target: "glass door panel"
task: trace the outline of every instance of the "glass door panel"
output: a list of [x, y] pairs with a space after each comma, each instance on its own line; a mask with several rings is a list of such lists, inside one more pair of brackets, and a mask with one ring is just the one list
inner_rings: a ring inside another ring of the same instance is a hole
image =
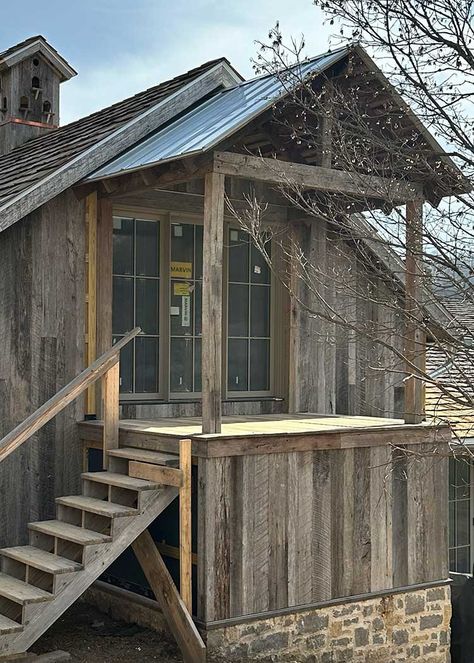
[[170, 394], [185, 394], [201, 392], [201, 326], [202, 260], [203, 238], [202, 226], [196, 224], [172, 222], [170, 228], [170, 313], [169, 317], [170, 339]]

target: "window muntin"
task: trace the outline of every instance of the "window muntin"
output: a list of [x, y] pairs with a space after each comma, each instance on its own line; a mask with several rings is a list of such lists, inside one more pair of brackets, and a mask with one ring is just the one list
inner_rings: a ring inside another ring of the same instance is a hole
[[172, 222], [170, 226], [170, 394], [188, 394], [201, 392], [202, 277], [203, 233], [203, 226], [197, 224]]
[[[230, 228], [229, 233], [228, 268], [228, 309], [227, 379], [229, 392], [245, 392], [268, 393], [270, 389], [270, 325], [271, 275], [268, 266], [259, 250], [253, 244], [246, 232]], [[266, 250], [270, 251], [269, 244]]]
[[[126, 215], [114, 217], [113, 254], [113, 342], [137, 325], [145, 332], [126, 347], [121, 356], [121, 393], [123, 398], [139, 396], [146, 398], [180, 398], [201, 394], [201, 371], [203, 226], [198, 222], [174, 216], [169, 219], [139, 219]], [[229, 396], [270, 394], [271, 276], [264, 259], [244, 231], [229, 229], [226, 256], [228, 267], [228, 284], [224, 294], [227, 313], [224, 353], [226, 353]]]
[[449, 460], [449, 569], [454, 572], [471, 573], [471, 470], [472, 466], [470, 460], [466, 458], [453, 459]]
[[124, 334], [137, 326], [141, 327], [143, 334], [131, 342], [122, 352], [121, 361], [120, 389], [122, 394], [136, 393], [158, 395], [160, 390], [159, 369], [159, 350], [160, 332], [159, 327], [160, 303], [160, 221], [117, 217], [114, 217], [113, 232], [113, 306], [112, 327], [114, 343]]

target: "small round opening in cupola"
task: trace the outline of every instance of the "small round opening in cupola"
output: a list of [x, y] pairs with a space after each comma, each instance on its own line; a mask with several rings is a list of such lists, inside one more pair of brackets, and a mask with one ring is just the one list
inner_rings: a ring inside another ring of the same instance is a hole
[[33, 58], [33, 64], [34, 66], [38, 66], [39, 64], [39, 59], [37, 58]]

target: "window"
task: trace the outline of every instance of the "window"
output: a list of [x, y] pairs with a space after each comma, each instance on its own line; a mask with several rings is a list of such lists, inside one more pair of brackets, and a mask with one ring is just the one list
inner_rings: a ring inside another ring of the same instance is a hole
[[261, 253], [253, 244], [245, 232], [230, 228], [229, 232], [228, 285], [228, 392], [270, 392], [270, 271]]
[[114, 218], [113, 285], [113, 314], [112, 329], [115, 343], [124, 333], [139, 325], [144, 333], [132, 342], [124, 349], [121, 359], [121, 393], [129, 393], [158, 394], [160, 390], [159, 373], [159, 315], [160, 293], [160, 225], [158, 221], [124, 218]]
[[[176, 215], [157, 219], [135, 218], [125, 215], [114, 217], [113, 244], [113, 298], [112, 327], [114, 343], [135, 326], [140, 326], [143, 333], [125, 348], [121, 357], [121, 394], [124, 399], [173, 399], [197, 397], [202, 389], [201, 366], [202, 329], [203, 225], [197, 221], [184, 220]], [[224, 288], [227, 334], [224, 330], [223, 351], [227, 368], [227, 386], [231, 396], [266, 395], [270, 393], [270, 301], [271, 295], [270, 272], [263, 258], [244, 231], [229, 229], [227, 249], [225, 259], [228, 265], [228, 287]]]
[[458, 459], [450, 458], [449, 463], [449, 567], [451, 571], [462, 573], [471, 573], [471, 477], [472, 465], [469, 459], [462, 458]]
[[202, 280], [203, 230], [201, 225], [185, 223], [171, 223], [170, 254], [170, 393], [189, 393], [201, 391], [201, 338]]
[[21, 96], [20, 101], [20, 110], [28, 110], [29, 108], [29, 101], [27, 96]]
[[35, 91], [36, 90], [40, 89], [40, 81], [38, 77], [37, 76], [33, 76], [32, 79], [32, 87]]

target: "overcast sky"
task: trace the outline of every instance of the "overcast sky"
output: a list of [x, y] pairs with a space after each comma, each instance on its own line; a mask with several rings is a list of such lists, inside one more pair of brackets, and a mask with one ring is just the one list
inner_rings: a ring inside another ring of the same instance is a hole
[[61, 125], [85, 115], [216, 57], [226, 56], [245, 77], [252, 76], [251, 60], [256, 54], [255, 40], [265, 40], [269, 29], [279, 20], [285, 34], [299, 37], [304, 33], [308, 56], [327, 51], [329, 40], [329, 27], [323, 25], [322, 15], [309, 0], [74, 0], [49, 0], [46, 4], [37, 0], [24, 0], [20, 2], [9, 2], [0, 22], [0, 51], [31, 35], [43, 34], [78, 72], [78, 76], [62, 86]]

